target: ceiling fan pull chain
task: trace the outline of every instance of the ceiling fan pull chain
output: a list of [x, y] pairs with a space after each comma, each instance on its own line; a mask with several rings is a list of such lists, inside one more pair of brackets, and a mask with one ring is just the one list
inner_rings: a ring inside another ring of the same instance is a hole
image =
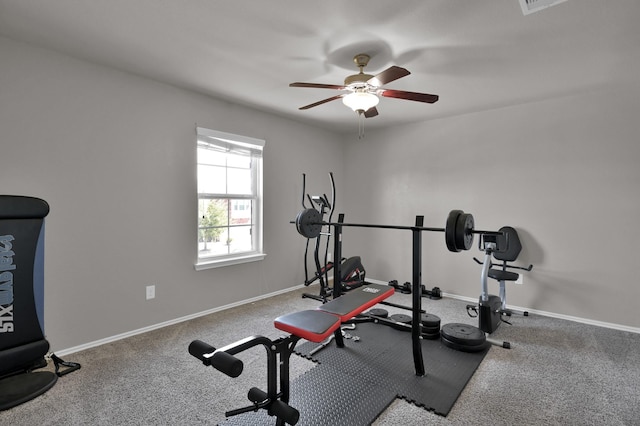
[[358, 116], [358, 139], [362, 139], [365, 137], [364, 126], [364, 115], [361, 109], [357, 112]]

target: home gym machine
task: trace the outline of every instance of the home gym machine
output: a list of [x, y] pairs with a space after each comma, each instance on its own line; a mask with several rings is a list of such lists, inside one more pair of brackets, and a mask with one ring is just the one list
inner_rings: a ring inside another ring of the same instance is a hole
[[[289, 381], [289, 358], [297, 342], [302, 338], [319, 344], [333, 333], [337, 348], [345, 347], [340, 327], [345, 322], [393, 295], [395, 289], [389, 285], [367, 284], [343, 295], [339, 286], [333, 287], [333, 299], [313, 310], [306, 310], [283, 315], [274, 320], [274, 327], [291, 335], [275, 340], [260, 336], [252, 336], [218, 349], [200, 341], [193, 341], [189, 347], [189, 352], [208, 366], [213, 367], [232, 377], [237, 377], [242, 371], [242, 362], [233, 356], [254, 346], [263, 345], [267, 351], [268, 367], [267, 392], [252, 387], [247, 396], [253, 405], [227, 412], [227, 416], [263, 409], [276, 418], [276, 425], [296, 424], [299, 419], [299, 412], [289, 405], [290, 390]], [[342, 232], [344, 227], [354, 227], [407, 230], [412, 232], [412, 304], [411, 339], [415, 374], [421, 377], [425, 375], [421, 341], [421, 314], [422, 232], [444, 232], [447, 248], [453, 252], [469, 250], [473, 244], [474, 234], [499, 234], [500, 232], [475, 230], [473, 216], [460, 210], [450, 211], [445, 228], [424, 227], [424, 216], [416, 216], [415, 226], [403, 226], [344, 223], [344, 214], [340, 214], [337, 222], [323, 222], [321, 212], [311, 208], [298, 213], [295, 222], [297, 232], [309, 239], [318, 237], [325, 225], [333, 229], [335, 257], [340, 259], [342, 248]], [[338, 261], [334, 267], [336, 276], [341, 276], [341, 265]], [[280, 378], [278, 382], [278, 365]]]
[[[303, 285], [308, 286], [319, 280], [320, 289], [318, 295], [307, 293], [302, 294], [302, 298], [311, 298], [325, 303], [332, 293], [332, 289], [329, 285], [329, 278], [328, 274], [334, 267], [334, 263], [328, 260], [331, 233], [328, 229], [326, 232], [322, 232], [316, 237], [313, 258], [316, 269], [313, 277], [309, 278], [308, 263], [308, 252], [311, 238], [307, 238], [306, 242], [304, 260], [305, 281]], [[359, 256], [354, 256], [349, 258], [340, 258], [342, 272], [339, 280], [341, 292], [346, 292], [364, 284], [366, 273]], [[328, 221], [331, 222], [335, 205], [335, 184], [333, 173], [329, 173], [332, 192], [330, 202], [326, 194], [319, 196], [311, 196], [306, 193], [306, 175], [303, 173], [302, 200], [303, 211], [308, 209], [306, 202], [308, 200], [311, 208], [315, 208], [319, 212], [322, 219], [328, 214]], [[325, 239], [323, 262], [320, 261], [321, 239], [324, 235]], [[334, 274], [334, 283], [337, 278]]]
[[[305, 209], [298, 214], [295, 222], [297, 231], [306, 238], [314, 238], [320, 235], [324, 226], [333, 226], [334, 246], [335, 257], [341, 256], [342, 232], [344, 227], [353, 227], [387, 229], [408, 230], [412, 231], [412, 316], [411, 321], [412, 343], [415, 371], [418, 376], [424, 376], [424, 368], [420, 341], [421, 337], [421, 325], [423, 311], [421, 307], [422, 292], [421, 283], [421, 262], [422, 256], [421, 235], [423, 231], [444, 233], [446, 246], [452, 253], [470, 249], [473, 244], [474, 234], [487, 234], [500, 235], [501, 231], [480, 231], [474, 229], [474, 219], [472, 215], [459, 210], [453, 210], [449, 213], [445, 228], [424, 227], [424, 216], [416, 216], [415, 226], [380, 225], [344, 222], [344, 214], [340, 214], [337, 223], [331, 223], [323, 222], [320, 212], [314, 209]], [[339, 348], [343, 345], [342, 336], [335, 335], [335, 340]], [[335, 274], [340, 274], [340, 264], [333, 267], [336, 269]], [[334, 287], [334, 299], [340, 296]]]
[[[531, 271], [534, 266], [530, 264], [526, 267], [518, 266], [507, 263], [515, 261], [521, 252], [522, 246], [517, 232], [513, 227], [503, 226], [498, 234], [486, 234], [481, 236], [479, 243], [479, 249], [484, 251], [484, 262], [474, 257], [475, 262], [482, 265], [481, 280], [481, 293], [478, 305], [467, 305], [467, 312], [471, 317], [478, 318], [478, 326], [483, 332], [491, 334], [499, 327], [502, 322], [510, 323], [505, 317], [510, 318], [515, 312], [507, 308], [506, 293], [506, 281], [513, 282], [518, 280], [519, 274], [506, 269], [515, 269], [527, 271]], [[488, 287], [488, 277], [499, 282], [499, 296], [489, 294]], [[507, 348], [511, 347], [509, 342], [496, 342], [488, 340], [493, 344]], [[499, 264], [492, 263], [492, 257], [503, 262]], [[528, 312], [524, 311], [523, 315], [528, 317]]]

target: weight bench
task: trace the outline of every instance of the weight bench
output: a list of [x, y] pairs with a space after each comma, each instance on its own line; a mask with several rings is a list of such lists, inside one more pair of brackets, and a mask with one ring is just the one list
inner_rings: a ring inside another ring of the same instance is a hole
[[[269, 415], [277, 418], [276, 425], [295, 424], [299, 421], [299, 412], [289, 405], [289, 360], [296, 344], [301, 338], [316, 343], [322, 342], [333, 333], [338, 347], [344, 347], [340, 325], [394, 294], [395, 288], [386, 285], [368, 284], [343, 295], [313, 310], [306, 310], [283, 315], [274, 320], [274, 325], [278, 329], [291, 335], [274, 340], [261, 336], [252, 336], [218, 349], [199, 340], [193, 341], [189, 346], [189, 353], [200, 360], [207, 366], [211, 366], [231, 377], [238, 377], [242, 372], [244, 363], [233, 355], [258, 345], [263, 345], [267, 352], [267, 392], [255, 387], [249, 389], [248, 398], [253, 405], [226, 412], [227, 417], [261, 409], [266, 409]], [[280, 374], [280, 389], [278, 392], [278, 363]]]
[[[392, 295], [396, 289], [392, 287], [384, 285], [368, 284], [322, 305], [314, 310], [306, 310], [284, 315], [275, 319], [274, 324], [276, 328], [316, 343], [321, 342], [338, 330], [341, 324], [349, 320]], [[342, 347], [343, 343], [337, 346]]]

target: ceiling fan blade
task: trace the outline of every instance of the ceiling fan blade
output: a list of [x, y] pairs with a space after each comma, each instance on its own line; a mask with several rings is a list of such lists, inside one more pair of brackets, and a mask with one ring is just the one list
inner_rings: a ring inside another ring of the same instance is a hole
[[323, 84], [312, 83], [294, 82], [289, 85], [289, 87], [315, 88], [322, 88], [329, 89], [342, 90], [347, 88], [344, 86], [339, 85]]
[[344, 94], [341, 94], [313, 103], [299, 108], [300, 110], [304, 110], [309, 109], [322, 104], [335, 100], [339, 99], [345, 96]]
[[421, 102], [430, 103], [434, 103], [440, 99], [438, 95], [429, 94], [396, 90], [381, 90], [377, 93], [384, 97], [396, 98]]
[[400, 78], [406, 76], [410, 74], [410, 72], [404, 68], [396, 66], [392, 66], [378, 74], [367, 81], [367, 83], [377, 87], [387, 84]]
[[369, 110], [365, 111], [364, 115], [366, 118], [370, 118], [374, 117], [378, 115], [378, 111], [376, 107], [371, 107]]

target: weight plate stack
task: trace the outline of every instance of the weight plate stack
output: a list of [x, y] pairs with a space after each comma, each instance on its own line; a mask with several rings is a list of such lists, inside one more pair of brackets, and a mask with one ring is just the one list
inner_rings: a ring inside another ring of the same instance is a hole
[[440, 327], [441, 321], [440, 317], [430, 313], [426, 313], [421, 315], [421, 336], [425, 339], [432, 340], [437, 340], [440, 336]]
[[477, 327], [460, 323], [452, 323], [443, 325], [440, 332], [442, 343], [446, 346], [453, 349], [465, 352], [478, 352], [484, 350], [489, 346], [489, 342], [487, 342], [485, 333]]

